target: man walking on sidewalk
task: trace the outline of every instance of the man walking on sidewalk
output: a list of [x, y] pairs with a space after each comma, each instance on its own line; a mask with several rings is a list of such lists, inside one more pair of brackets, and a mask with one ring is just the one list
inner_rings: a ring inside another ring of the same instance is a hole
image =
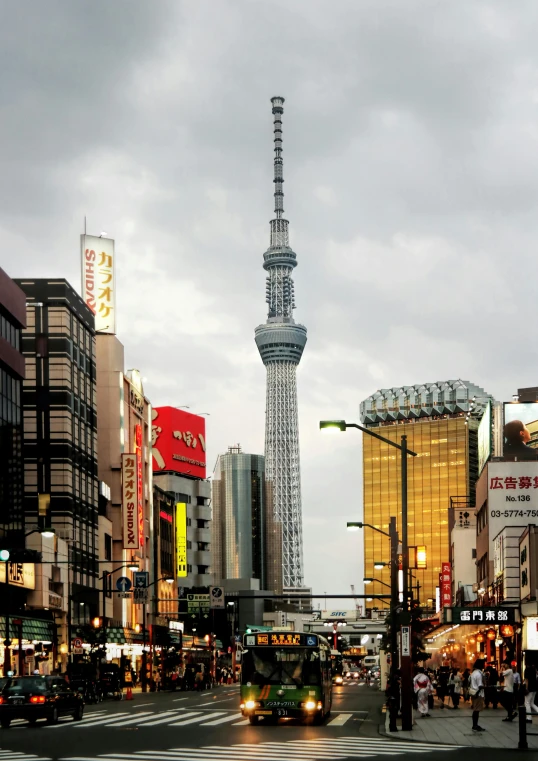
[[482, 671], [485, 661], [479, 658], [474, 664], [470, 679], [469, 692], [471, 699], [473, 713], [472, 718], [473, 723], [472, 730], [478, 732], [486, 731], [478, 725], [479, 714], [484, 708], [484, 680]]
[[502, 720], [505, 722], [511, 722], [515, 717], [517, 715], [514, 709], [514, 674], [509, 664], [506, 662], [501, 665], [502, 670], [501, 675], [503, 679], [502, 703], [508, 715]]

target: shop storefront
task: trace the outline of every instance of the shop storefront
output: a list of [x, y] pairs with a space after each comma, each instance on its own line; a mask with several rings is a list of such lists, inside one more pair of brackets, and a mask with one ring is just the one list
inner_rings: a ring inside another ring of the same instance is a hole
[[36, 672], [43, 674], [50, 674], [54, 670], [57, 656], [56, 649], [56, 626], [52, 621], [16, 616], [10, 616], [6, 627], [6, 616], [0, 616], [0, 638], [2, 642], [9, 642], [10, 644], [0, 648], [0, 670], [3, 675], [8, 673], [26, 675]]

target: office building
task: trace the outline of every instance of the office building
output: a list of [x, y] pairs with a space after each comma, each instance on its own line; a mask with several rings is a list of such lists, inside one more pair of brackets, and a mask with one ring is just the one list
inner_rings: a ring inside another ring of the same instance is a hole
[[215, 579], [219, 581], [234, 579], [259, 579], [261, 589], [280, 593], [282, 589], [282, 572], [281, 549], [282, 543], [281, 524], [273, 519], [272, 488], [265, 480], [265, 460], [264, 456], [243, 453], [239, 445], [229, 448], [227, 453], [218, 457], [212, 481], [213, 533], [212, 545], [213, 551], [213, 568]]
[[300, 461], [296, 372], [307, 340], [307, 328], [294, 322], [293, 313], [295, 305], [293, 270], [297, 265], [297, 257], [289, 244], [288, 220], [283, 218], [283, 196], [282, 121], [284, 98], [276, 97], [271, 99], [274, 119], [274, 183], [275, 217], [270, 223], [270, 244], [264, 256], [264, 268], [267, 272], [266, 285], [266, 297], [268, 312], [266, 323], [255, 329], [255, 340], [263, 362], [267, 369], [265, 439], [266, 476], [272, 483], [275, 516], [282, 526], [283, 585], [287, 589], [300, 591], [304, 583]]
[[[475, 506], [475, 484], [478, 473], [478, 421], [491, 398], [484, 390], [466, 381], [450, 381], [384, 389], [375, 393], [361, 404], [361, 420], [364, 425], [399, 445], [402, 435], [406, 435], [408, 448], [416, 453], [417, 457], [408, 457], [408, 540], [410, 545], [427, 546], [427, 569], [411, 571], [421, 585], [420, 598], [432, 607], [439, 581], [442, 562], [449, 562], [451, 499], [465, 498], [471, 507]], [[401, 464], [399, 451], [363, 433], [363, 479], [364, 521], [386, 531], [391, 517], [396, 515], [401, 536]], [[374, 562], [390, 559], [389, 540], [377, 532], [364, 527], [365, 576], [389, 583], [389, 571], [374, 570]], [[368, 586], [368, 592], [383, 594], [387, 588], [376, 582]]]
[[22, 414], [21, 407], [22, 384], [25, 374], [25, 363], [21, 348], [22, 329], [26, 326], [26, 298], [24, 293], [0, 267], [0, 453], [0, 540], [6, 540], [6, 546], [23, 546], [24, 519], [23, 504]]
[[206, 477], [206, 445], [205, 418], [173, 407], [157, 407], [152, 410], [153, 470], [153, 480], [155, 485], [173, 500], [174, 508], [173, 524], [174, 540], [174, 565], [176, 582], [181, 594], [192, 588], [208, 587], [213, 581], [212, 569], [210, 484]]
[[[152, 577], [153, 493], [151, 458], [151, 404], [145, 395], [139, 370], [125, 370], [124, 347], [115, 335], [100, 332], [97, 336], [97, 397], [98, 409], [99, 477], [110, 489], [110, 500], [105, 503], [102, 518], [110, 524], [110, 537], [105, 530], [106, 553], [102, 559], [110, 561], [102, 566], [102, 573], [116, 571], [107, 578], [105, 614], [109, 626], [107, 637], [109, 649], [130, 659], [134, 669], [139, 668], [146, 625], [146, 642], [150, 620], [143, 621], [143, 605], [135, 604], [130, 596], [121, 596], [116, 593], [118, 579], [123, 576], [132, 577], [128, 566], [133, 563], [149, 574], [149, 583], [158, 582], [151, 588], [160, 596], [159, 581]], [[127, 455], [132, 455], [133, 471], [130, 476], [125, 469]], [[128, 492], [128, 477], [132, 482], [132, 494]], [[133, 515], [129, 518], [128, 504], [132, 505]]]
[[[96, 405], [95, 334], [93, 315], [69, 283], [62, 279], [16, 280], [26, 296], [27, 325], [23, 332], [22, 346], [26, 367], [22, 398], [24, 429], [24, 507], [26, 532], [50, 525], [55, 531], [54, 543], [45, 545], [38, 533], [28, 537], [27, 546], [41, 552], [44, 563], [38, 567], [29, 606], [38, 609], [44, 607], [54, 609], [61, 647], [67, 648], [75, 627], [86, 624], [99, 611], [98, 495]], [[69, 560], [67, 575], [64, 561], [67, 556]]]

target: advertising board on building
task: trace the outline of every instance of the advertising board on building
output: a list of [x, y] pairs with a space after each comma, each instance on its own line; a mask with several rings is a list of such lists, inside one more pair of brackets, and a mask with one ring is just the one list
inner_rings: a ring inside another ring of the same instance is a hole
[[82, 298], [95, 316], [95, 327], [97, 332], [115, 334], [116, 330], [115, 317], [116, 313], [115, 302], [115, 256], [113, 239], [82, 234], [81, 239], [82, 273]]
[[538, 402], [533, 402], [504, 403], [503, 453], [505, 460], [534, 461], [538, 460], [538, 422]]
[[176, 567], [176, 578], [187, 577], [187, 507], [186, 503], [176, 502], [175, 521]]
[[488, 515], [490, 543], [506, 526], [525, 526], [536, 521], [538, 517], [538, 462], [495, 462], [488, 465]]
[[183, 410], [171, 407], [157, 407], [152, 409], [152, 442], [153, 468], [154, 472], [163, 471], [171, 471], [190, 476], [205, 479], [206, 475], [206, 456], [205, 417], [192, 414]]
[[450, 562], [443, 562], [440, 577], [441, 601], [441, 606], [442, 608], [451, 606], [452, 602], [452, 568]]
[[531, 650], [538, 651], [538, 617], [534, 616], [529, 616], [524, 619], [523, 634], [523, 650]]
[[33, 590], [35, 589], [35, 565], [32, 563], [2, 562], [0, 565], [0, 583], [6, 583], [6, 570], [8, 583], [11, 585]]
[[135, 451], [137, 458], [137, 508], [139, 539], [139, 546], [143, 548], [145, 540], [144, 523], [143, 498], [143, 469], [142, 446], [142, 426], [138, 423], [135, 427]]
[[139, 549], [139, 544], [138, 499], [138, 490], [137, 486], [138, 470], [138, 456], [134, 453], [125, 453], [121, 455], [122, 477], [122, 514], [123, 536], [123, 549]]
[[321, 620], [327, 621], [328, 620], [332, 620], [353, 621], [357, 621], [357, 610], [332, 610], [323, 610], [321, 613]]
[[491, 402], [488, 402], [479, 425], [477, 433], [478, 445], [478, 474], [479, 476], [491, 454], [492, 423]]

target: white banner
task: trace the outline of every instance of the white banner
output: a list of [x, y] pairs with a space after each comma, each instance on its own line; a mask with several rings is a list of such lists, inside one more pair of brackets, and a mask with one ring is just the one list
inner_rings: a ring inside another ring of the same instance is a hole
[[137, 502], [137, 481], [138, 459], [137, 454], [121, 454], [122, 472], [122, 512], [123, 534], [123, 549], [139, 549], [138, 511]]
[[538, 462], [511, 462], [489, 463], [488, 468], [488, 513], [490, 548], [493, 541], [504, 528], [510, 526], [518, 526], [525, 527], [531, 523], [535, 523], [538, 518]]
[[82, 297], [95, 316], [95, 327], [97, 332], [116, 334], [115, 288], [114, 245], [114, 239], [91, 236], [82, 234], [81, 239], [82, 271]]

